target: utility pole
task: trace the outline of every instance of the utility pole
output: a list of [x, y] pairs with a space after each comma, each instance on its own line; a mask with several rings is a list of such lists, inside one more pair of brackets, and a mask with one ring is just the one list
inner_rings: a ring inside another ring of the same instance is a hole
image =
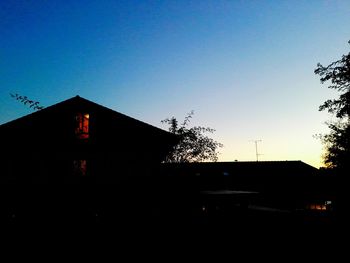
[[260, 156], [258, 155], [262, 155], [258, 153], [258, 147], [257, 146], [258, 142], [262, 142], [262, 140], [250, 140], [255, 143], [256, 158], [257, 163], [259, 161], [258, 157]]

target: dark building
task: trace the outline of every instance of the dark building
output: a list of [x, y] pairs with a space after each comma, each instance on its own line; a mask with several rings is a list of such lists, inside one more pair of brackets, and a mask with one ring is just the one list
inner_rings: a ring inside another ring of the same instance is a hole
[[265, 190], [273, 191], [290, 189], [300, 190], [308, 184], [312, 184], [319, 173], [318, 169], [301, 161], [270, 161], [248, 162], [214, 162], [192, 163], [184, 163], [178, 164], [174, 163], [162, 164], [162, 172], [168, 177], [173, 177], [190, 179], [195, 182], [201, 189], [211, 190], [228, 188], [227, 189], [264, 191]]
[[110, 183], [129, 176], [137, 176], [150, 175], [176, 142], [176, 137], [168, 132], [132, 118], [77, 96], [10, 122], [0, 125], [0, 142], [2, 155], [1, 162], [1, 181], [11, 183], [63, 183], [78, 182], [82, 180], [88, 180], [100, 183]]
[[292, 211], [299, 209], [306, 209], [314, 205], [323, 209], [330, 209], [325, 207], [327, 201], [329, 206], [329, 201], [334, 200], [333, 190], [334, 188], [334, 182], [329, 177], [321, 176], [318, 169], [301, 161], [262, 161], [260, 162], [225, 162], [183, 163], [179, 164], [173, 163], [162, 164], [162, 174], [168, 181], [168, 189], [172, 189], [175, 193], [177, 188], [186, 193], [191, 193], [195, 192], [199, 195], [199, 200], [205, 207], [208, 203], [212, 206], [217, 207], [224, 206], [230, 209], [237, 205], [248, 205]]
[[134, 215], [140, 211], [140, 207], [147, 207], [139, 204], [144, 200], [144, 204], [150, 202], [143, 197], [145, 192], [150, 192], [149, 187], [158, 188], [152, 185], [159, 169], [159, 165], [177, 141], [177, 137], [170, 133], [92, 102], [77, 96], [43, 109], [0, 126], [0, 143], [1, 147], [0, 172], [0, 220], [40, 224], [53, 221], [61, 223], [65, 222], [97, 220], [103, 213], [105, 218], [121, 218], [125, 215]]

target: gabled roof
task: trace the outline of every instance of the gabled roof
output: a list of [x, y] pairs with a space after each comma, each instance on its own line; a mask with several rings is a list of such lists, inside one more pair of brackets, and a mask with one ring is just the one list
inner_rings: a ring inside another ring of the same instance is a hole
[[19, 125], [23, 122], [31, 121], [29, 120], [39, 118], [44, 115], [49, 114], [52, 112], [63, 110], [71, 109], [75, 110], [79, 108], [92, 108], [104, 111], [109, 113], [115, 117], [122, 120], [126, 121], [130, 121], [137, 125], [154, 129], [159, 130], [157, 131], [171, 134], [164, 130], [141, 121], [101, 105], [81, 97], [77, 95], [77, 96], [71, 98], [55, 104], [42, 109], [19, 118], [0, 125], [0, 129], [13, 126]]

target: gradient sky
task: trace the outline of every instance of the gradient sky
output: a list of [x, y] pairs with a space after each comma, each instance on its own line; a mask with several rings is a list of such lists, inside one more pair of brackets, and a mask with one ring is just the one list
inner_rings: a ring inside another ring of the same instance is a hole
[[173, 116], [182, 120], [189, 111], [194, 110], [193, 125], [209, 126], [217, 131], [211, 136], [225, 145], [219, 156], [220, 161], [243, 161], [256, 160], [254, 140], [261, 139], [257, 149], [262, 154], [258, 160], [301, 160], [316, 167], [321, 165], [322, 144], [312, 135], [328, 131], [324, 122], [330, 119], [330, 115], [318, 111], [319, 104], [328, 99], [339, 95], [320, 83], [319, 78], [313, 72], [318, 62], [327, 65], [349, 51], [350, 27], [350, 1], [295, 0], [285, 1], [188, 1], [117, 1], [91, 0], [87, 1], [1, 0], [0, 5], [0, 124], [32, 112], [10, 97], [9, 93], [19, 93], [48, 106], [77, 95], [81, 96], [130, 116], [164, 129], [161, 120]]

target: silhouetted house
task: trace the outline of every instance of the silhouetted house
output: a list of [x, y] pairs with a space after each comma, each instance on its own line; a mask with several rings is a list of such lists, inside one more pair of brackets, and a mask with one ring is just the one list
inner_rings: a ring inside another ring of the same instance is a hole
[[258, 162], [214, 162], [192, 163], [168, 163], [162, 164], [162, 173], [168, 177], [174, 177], [185, 178], [195, 180], [200, 184], [202, 188], [221, 188], [226, 187], [240, 189], [272, 189], [286, 187], [292, 187], [294, 183], [299, 183], [301, 179], [305, 182], [314, 179], [318, 173], [318, 169], [301, 161], [262, 161]]
[[[303, 201], [317, 198], [325, 193], [322, 180], [317, 169], [301, 161], [261, 161], [259, 162], [224, 162], [184, 163], [170, 163], [162, 164], [162, 173], [169, 181], [169, 187], [182, 188], [185, 186], [205, 195], [210, 194], [210, 198], [215, 196], [227, 201], [227, 198], [232, 201], [239, 196], [244, 196], [244, 198], [253, 197], [255, 201], [268, 203], [271, 206], [303, 206]], [[204, 200], [209, 196], [203, 196]], [[254, 193], [247, 195], [245, 193]]]
[[161, 162], [177, 140], [175, 136], [163, 130], [117, 112], [77, 96], [2, 125], [0, 127], [0, 142], [2, 155], [1, 162], [1, 182], [27, 183], [58, 182], [73, 182], [87, 179], [99, 182], [112, 182], [128, 176], [140, 176], [151, 174], [156, 166]]

